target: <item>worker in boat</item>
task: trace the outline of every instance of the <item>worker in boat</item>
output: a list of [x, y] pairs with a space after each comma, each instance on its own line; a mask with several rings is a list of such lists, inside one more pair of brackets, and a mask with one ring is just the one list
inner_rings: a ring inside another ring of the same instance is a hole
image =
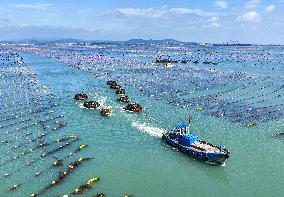
[[276, 134], [275, 132], [272, 136], [274, 137], [279, 136], [284, 136], [284, 132], [278, 132]]
[[39, 176], [44, 173], [43, 172], [43, 171], [39, 172], [38, 171], [35, 175], [35, 176]]
[[7, 177], [11, 175], [11, 173], [6, 173], [5, 172], [4, 177]]
[[22, 184], [17, 184], [13, 185], [13, 187], [9, 190], [11, 191], [15, 190]]
[[189, 124], [190, 124], [192, 119], [192, 115], [190, 114], [188, 117]]
[[97, 194], [93, 197], [105, 197], [105, 194], [103, 193], [98, 193], [100, 194]]
[[56, 167], [64, 165], [63, 164], [63, 160], [61, 159], [57, 159], [57, 160], [53, 162], [53, 165]]

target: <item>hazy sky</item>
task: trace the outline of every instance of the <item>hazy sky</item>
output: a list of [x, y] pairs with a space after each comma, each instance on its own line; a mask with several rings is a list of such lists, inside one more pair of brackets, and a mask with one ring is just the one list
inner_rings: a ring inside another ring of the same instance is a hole
[[132, 38], [157, 39], [171, 38], [186, 41], [209, 42], [219, 42], [231, 40], [237, 40], [241, 42], [258, 43], [279, 43], [284, 44], [284, 0], [182, 0], [88, 0], [48, 0], [44, 1], [14, 0], [0, 0], [0, 40], [24, 39], [59, 38], [73, 38], [97, 40], [127, 40]]

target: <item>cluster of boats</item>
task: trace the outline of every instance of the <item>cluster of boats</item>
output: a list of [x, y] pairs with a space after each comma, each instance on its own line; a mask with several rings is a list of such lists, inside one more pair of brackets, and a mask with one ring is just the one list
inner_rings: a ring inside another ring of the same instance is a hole
[[208, 64], [217, 65], [218, 63], [219, 62], [207, 61], [203, 61], [203, 64]]
[[171, 67], [175, 66], [173, 64], [179, 63], [179, 62], [183, 64], [189, 63], [188, 62], [188, 60], [184, 59], [180, 60], [166, 59], [156, 59], [154, 62], [154, 63], [159, 64], [164, 64], [165, 67]]
[[[95, 101], [86, 101], [83, 100], [87, 100], [88, 99], [88, 95], [84, 93], [79, 93], [74, 96], [74, 99], [78, 101], [84, 101], [85, 102], [83, 104], [83, 106], [87, 109], [96, 109], [100, 107], [101, 106], [99, 102]], [[107, 116], [111, 116], [112, 114], [112, 109], [110, 108], [102, 108], [100, 112], [102, 114], [100, 115]]]
[[[119, 85], [118, 85], [116, 81], [109, 81], [108, 80], [107, 85], [109, 85], [111, 89], [115, 89], [116, 94], [120, 96], [119, 97], [117, 100], [117, 101], [125, 103], [128, 103], [123, 109], [127, 111], [134, 112], [138, 112], [136, 113], [142, 112], [142, 107], [140, 104], [136, 103], [130, 103], [130, 99], [126, 94], [125, 96], [126, 90]], [[75, 100], [80, 101], [84, 101], [83, 106], [87, 109], [98, 109], [101, 105], [98, 101], [88, 100], [88, 95], [84, 93], [79, 93], [74, 96], [74, 98]], [[102, 116], [111, 116], [112, 114], [112, 109], [110, 108], [101, 108], [100, 111]]]
[[[191, 61], [189, 60], [184, 59], [180, 60], [176, 60], [164, 58], [165, 59], [156, 59], [154, 62], [154, 63], [159, 64], [166, 64], [177, 63], [181, 62], [179, 63], [185, 64]], [[220, 62], [208, 61], [204, 61], [201, 63], [205, 64], [209, 64], [216, 65]], [[194, 63], [196, 64], [200, 62], [196, 60], [191, 62]]]
[[124, 110], [132, 112], [142, 112], [142, 106], [140, 104], [136, 103], [130, 103], [130, 99], [126, 94], [125, 96], [126, 90], [119, 85], [118, 85], [116, 81], [115, 81], [112, 80], [107, 82], [107, 85], [109, 85], [111, 89], [115, 89], [116, 94], [120, 95], [119, 96], [119, 99], [118, 97], [117, 101], [127, 103], [129, 104], [123, 108]]

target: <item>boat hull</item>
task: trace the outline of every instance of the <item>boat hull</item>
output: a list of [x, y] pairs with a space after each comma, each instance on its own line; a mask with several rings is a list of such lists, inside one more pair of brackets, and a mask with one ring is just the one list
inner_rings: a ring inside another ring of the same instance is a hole
[[101, 113], [102, 116], [110, 117], [112, 114], [113, 113]]

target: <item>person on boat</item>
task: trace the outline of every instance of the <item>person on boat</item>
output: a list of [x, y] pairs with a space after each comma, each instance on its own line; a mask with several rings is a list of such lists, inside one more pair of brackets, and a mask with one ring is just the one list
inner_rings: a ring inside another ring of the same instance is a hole
[[61, 159], [59, 159], [55, 161], [54, 160], [53, 165], [56, 167], [64, 165], [63, 164], [63, 160]]
[[99, 193], [95, 195], [93, 196], [95, 197], [105, 197], [105, 194], [103, 193]]
[[192, 115], [190, 114], [188, 117], [189, 124], [190, 124], [192, 119]]
[[10, 191], [16, 190], [21, 184], [14, 184], [10, 189]]

